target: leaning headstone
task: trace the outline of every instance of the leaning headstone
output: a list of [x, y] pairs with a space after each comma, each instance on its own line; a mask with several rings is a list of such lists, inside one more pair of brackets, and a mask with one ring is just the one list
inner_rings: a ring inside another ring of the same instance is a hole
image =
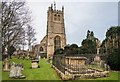
[[18, 64], [17, 66], [17, 70], [16, 75], [17, 77], [21, 77], [22, 75], [22, 71], [23, 67], [22, 69], [22, 64]]
[[22, 74], [23, 69], [23, 65], [21, 63], [17, 65], [16, 77], [22, 79], [26, 77]]
[[16, 76], [16, 69], [14, 61], [12, 64], [11, 64], [9, 77], [12, 78]]
[[10, 71], [10, 66], [8, 58], [7, 57], [4, 61], [3, 71]]
[[22, 64], [17, 64], [13, 63], [11, 66], [9, 77], [12, 78], [18, 78], [22, 79], [26, 77], [22, 74], [23, 68]]
[[16, 68], [16, 77], [19, 77], [19, 65], [17, 63]]

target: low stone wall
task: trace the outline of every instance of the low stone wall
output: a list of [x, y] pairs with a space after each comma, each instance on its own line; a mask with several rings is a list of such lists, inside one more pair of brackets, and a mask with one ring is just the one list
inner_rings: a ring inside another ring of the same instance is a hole
[[70, 74], [70, 72], [66, 71], [64, 72], [66, 73], [63, 73], [53, 65], [52, 67], [53, 67], [61, 78], [63, 80], [67, 80], [80, 79], [91, 79], [95, 78], [93, 79], [97, 78], [108, 77], [109, 75], [109, 71], [104, 71], [92, 69], [96, 71], [93, 73], [77, 74]]
[[65, 73], [63, 73], [53, 65], [52, 66], [56, 71], [58, 75], [59, 75], [62, 80], [68, 80], [73, 79], [73, 77], [69, 72], [65, 71]]
[[60, 76], [62, 80], [79, 79], [85, 78], [86, 79], [98, 78], [105, 77], [109, 76], [109, 71], [105, 71], [101, 69], [95, 68], [97, 69], [93, 68], [90, 68], [86, 63], [87, 58], [85, 57], [71, 57], [59, 55], [58, 56], [54, 56], [53, 59], [53, 67], [57, 72], [59, 76]]
[[101, 72], [98, 72], [86, 74], [82, 74], [79, 76], [81, 80], [83, 78], [90, 79], [95, 78], [93, 79], [98, 78], [100, 78], [109, 76], [109, 71], [105, 71]]

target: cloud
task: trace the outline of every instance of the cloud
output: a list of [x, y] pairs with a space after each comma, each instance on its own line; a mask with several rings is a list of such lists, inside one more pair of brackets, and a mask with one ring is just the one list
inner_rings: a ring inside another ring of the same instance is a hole
[[[105, 2], [97, 3], [99, 2], [85, 2], [83, 3], [74, 3], [69, 7], [68, 5], [68, 9], [66, 9], [65, 17], [66, 23], [67, 32], [66, 32], [68, 36], [68, 43], [72, 43], [72, 41], [78, 44], [80, 44], [82, 40], [86, 37], [86, 34], [87, 30], [91, 30], [94, 31], [96, 37], [97, 37], [101, 40], [103, 40], [105, 37], [105, 33], [108, 27], [109, 28], [111, 26], [117, 25], [117, 19], [118, 15], [117, 8], [117, 3]], [[74, 38], [69, 38], [69, 37], [73, 37]]]
[[[65, 26], [67, 41], [67, 43], [72, 44], [70, 43], [75, 43], [79, 45], [80, 45], [81, 41], [86, 37], [86, 34], [87, 30], [91, 30], [94, 31], [96, 37], [97, 37], [101, 40], [103, 40], [105, 37], [105, 33], [107, 29], [111, 26], [113, 26], [117, 25], [118, 17], [118, 11], [117, 2], [58, 2], [60, 1], [56, 2], [57, 6], [57, 9], [61, 9], [62, 5], [64, 5], [65, 9]], [[52, 2], [53, 1], [47, 2], [29, 2], [28, 5], [30, 8], [32, 12], [34, 21], [33, 22], [34, 28], [35, 28], [37, 33], [36, 38], [37, 36], [37, 42], [41, 42], [39, 41], [46, 35], [47, 23], [47, 11], [48, 7]]]

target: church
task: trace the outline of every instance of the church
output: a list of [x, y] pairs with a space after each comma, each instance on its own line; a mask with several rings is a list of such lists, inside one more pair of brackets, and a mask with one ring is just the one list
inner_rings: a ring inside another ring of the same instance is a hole
[[66, 45], [66, 36], [65, 31], [64, 16], [64, 8], [62, 5], [62, 10], [58, 10], [56, 9], [56, 5], [54, 2], [54, 7], [52, 3], [51, 6], [48, 7], [47, 16], [47, 25], [46, 34], [40, 42], [41, 43], [35, 46], [36, 50], [34, 51], [38, 54], [36, 55], [42, 56], [46, 56], [48, 59], [48, 57], [52, 57], [54, 53], [54, 52], [56, 49], [60, 49], [61, 47], [63, 50]]

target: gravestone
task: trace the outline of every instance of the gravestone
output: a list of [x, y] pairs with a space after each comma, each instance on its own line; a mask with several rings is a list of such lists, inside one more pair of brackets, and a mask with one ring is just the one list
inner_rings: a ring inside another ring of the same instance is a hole
[[95, 62], [100, 62], [101, 60], [102, 59], [98, 56], [95, 56], [94, 61]]
[[23, 69], [22, 64], [18, 64], [16, 68], [17, 68], [16, 73], [16, 77], [20, 78], [23, 77], [22, 71]]
[[100, 63], [101, 59], [100, 56], [95, 56], [93, 63], [99, 68], [100, 67]]
[[106, 71], [109, 71], [110, 69], [109, 64], [108, 66], [105, 62], [104, 67]]
[[37, 59], [35, 59], [31, 61], [32, 67], [33, 68], [39, 68], [39, 60]]
[[16, 69], [14, 61], [12, 64], [11, 64], [9, 77], [12, 78], [16, 76]]
[[110, 71], [110, 66], [108, 64], [106, 70], [109, 71]]
[[26, 77], [22, 74], [23, 68], [22, 64], [15, 64], [14, 61], [12, 65], [11, 63], [11, 67], [9, 77], [12, 78], [20, 78], [21, 79]]
[[41, 59], [41, 56], [38, 56], [39, 60]]
[[104, 68], [105, 61], [101, 60], [100, 63], [100, 67], [103, 68]]
[[105, 62], [104, 66], [105, 70], [107, 68], [107, 64]]
[[16, 70], [17, 68], [16, 73], [16, 77], [22, 79], [26, 77], [22, 74], [23, 69], [23, 65], [21, 63], [17, 65]]
[[3, 67], [3, 71], [8, 72], [6, 71], [10, 71], [10, 66], [8, 58], [5, 58]]
[[16, 75], [14, 76], [19, 77], [19, 73], [20, 69], [19, 71], [19, 66], [20, 65], [16, 64]]

